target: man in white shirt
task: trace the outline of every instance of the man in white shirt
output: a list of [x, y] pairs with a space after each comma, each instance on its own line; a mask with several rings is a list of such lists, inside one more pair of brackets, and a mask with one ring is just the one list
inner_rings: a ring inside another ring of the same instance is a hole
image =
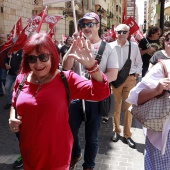
[[[119, 140], [121, 131], [120, 126], [120, 116], [122, 104], [123, 104], [124, 118], [124, 128], [123, 132], [124, 138], [124, 142], [128, 144], [131, 148], [135, 148], [135, 143], [131, 138], [132, 133], [130, 131], [131, 126], [132, 122], [132, 116], [128, 109], [131, 105], [125, 101], [127, 98], [130, 91], [136, 84], [136, 80], [141, 72], [142, 70], [142, 61], [141, 56], [138, 45], [134, 42], [130, 42], [131, 44], [131, 51], [130, 56], [131, 62], [131, 66], [130, 70], [129, 75], [126, 79], [123, 84], [122, 84], [117, 88], [116, 89], [113, 85], [112, 88], [112, 92], [114, 96], [114, 103], [113, 124], [113, 135], [111, 141], [116, 142]], [[129, 31], [130, 27], [125, 24], [121, 24], [116, 27], [116, 34], [117, 40], [111, 43], [112, 48], [116, 50], [118, 57], [119, 66], [119, 70], [121, 70], [125, 63], [128, 58], [129, 48], [129, 41], [127, 40], [129, 35]]]

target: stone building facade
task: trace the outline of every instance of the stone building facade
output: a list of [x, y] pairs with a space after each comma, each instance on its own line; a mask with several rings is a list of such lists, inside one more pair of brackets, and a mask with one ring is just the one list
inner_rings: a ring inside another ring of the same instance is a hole
[[32, 11], [34, 8], [33, 0], [0, 0], [0, 34], [2, 33], [6, 35], [10, 32], [15, 23], [17, 22], [20, 17], [22, 17], [22, 20], [23, 26], [24, 28], [27, 24], [27, 20], [32, 17]]

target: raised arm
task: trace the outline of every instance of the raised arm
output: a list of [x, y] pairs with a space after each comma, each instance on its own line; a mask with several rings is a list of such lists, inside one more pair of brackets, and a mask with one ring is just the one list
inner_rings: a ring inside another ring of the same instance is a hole
[[63, 69], [68, 70], [72, 68], [74, 63], [74, 60], [76, 60], [80, 63], [85, 66], [88, 72], [94, 80], [99, 81], [103, 81], [103, 77], [100, 71], [99, 72], [99, 67], [95, 59], [94, 58], [91, 48], [91, 44], [89, 40], [85, 40], [82, 36], [82, 38], [78, 37], [78, 38], [74, 40], [72, 45], [69, 50], [64, 57], [63, 62]]

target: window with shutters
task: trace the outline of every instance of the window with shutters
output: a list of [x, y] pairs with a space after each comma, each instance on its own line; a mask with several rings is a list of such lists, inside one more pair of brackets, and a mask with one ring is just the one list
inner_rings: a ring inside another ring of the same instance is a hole
[[34, 5], [38, 5], [39, 3], [39, 1], [38, 0], [34, 0]]

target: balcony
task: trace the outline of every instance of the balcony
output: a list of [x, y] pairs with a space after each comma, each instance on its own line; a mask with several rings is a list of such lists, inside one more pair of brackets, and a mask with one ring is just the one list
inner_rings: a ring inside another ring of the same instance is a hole
[[165, 1], [164, 7], [166, 8], [170, 7], [170, 1]]
[[[82, 17], [83, 13], [83, 9], [84, 11], [81, 1], [77, 0], [75, 2], [75, 5], [76, 15], [78, 18]], [[71, 2], [66, 2], [66, 4], [65, 11], [66, 11], [68, 16], [73, 17], [73, 10], [71, 4]]]
[[95, 5], [98, 5], [102, 6], [103, 9], [107, 10], [107, 3], [105, 1], [101, 0], [95, 0]]
[[165, 1], [164, 10], [165, 13], [170, 16], [170, 1]]

